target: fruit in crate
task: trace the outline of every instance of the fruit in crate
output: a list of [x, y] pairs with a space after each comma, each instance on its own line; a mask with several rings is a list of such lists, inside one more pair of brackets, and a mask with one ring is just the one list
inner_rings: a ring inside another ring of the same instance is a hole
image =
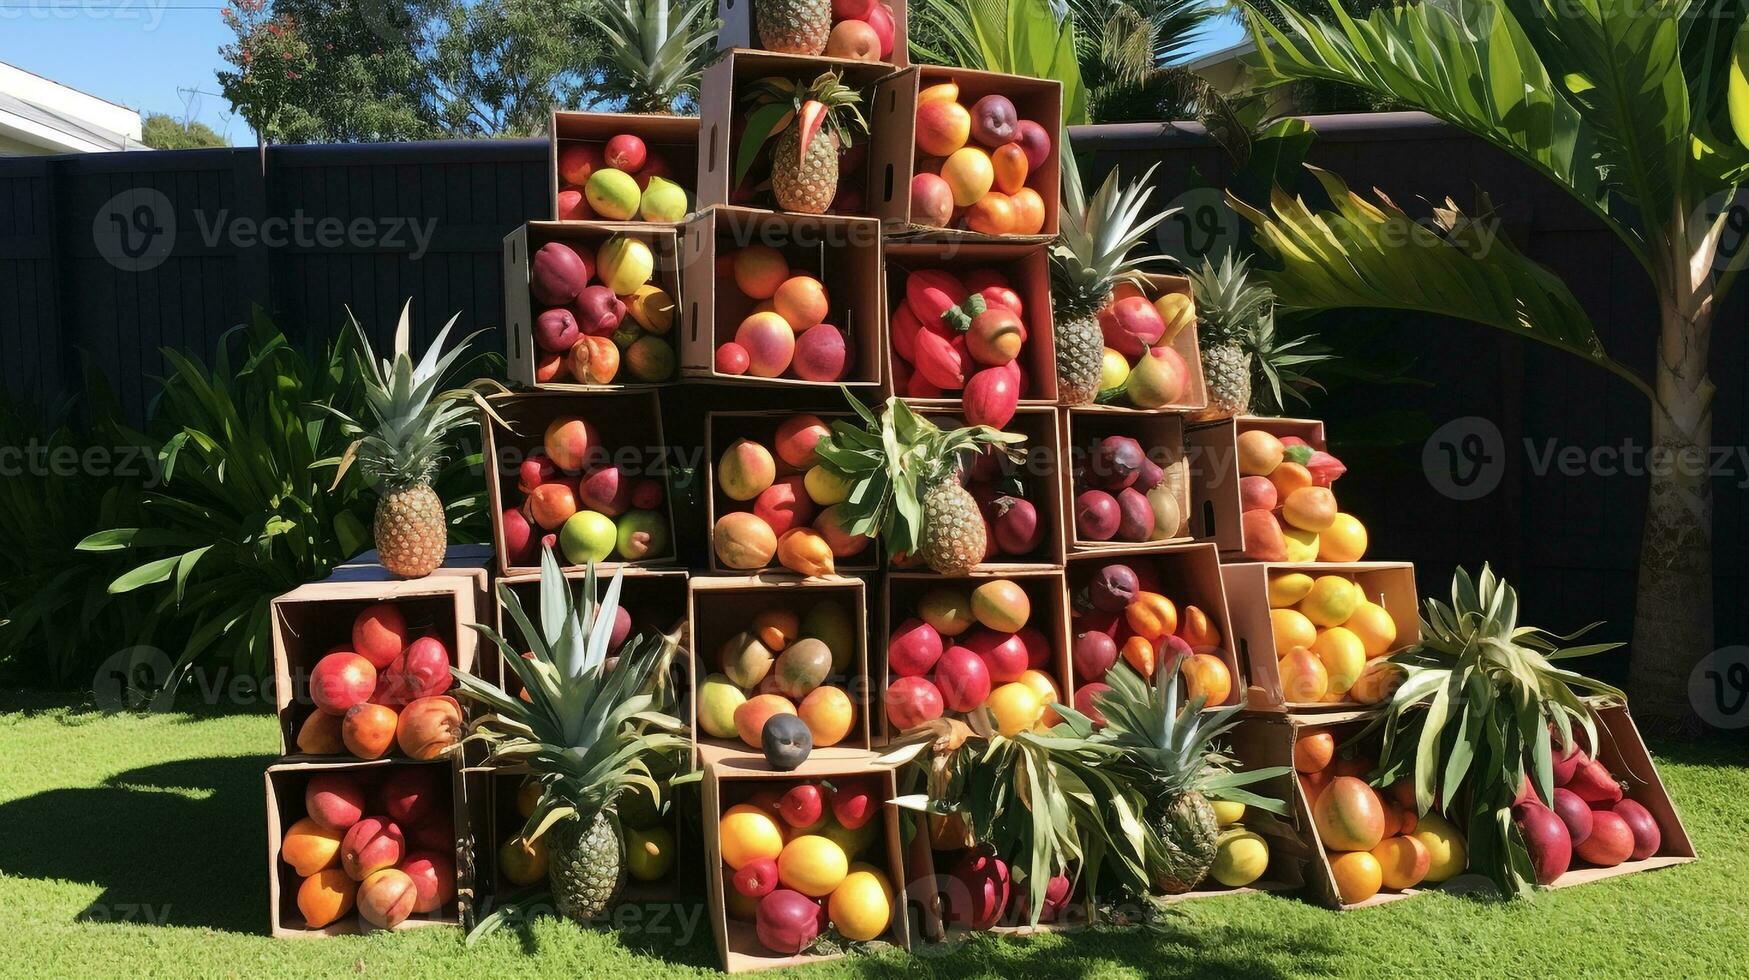
[[[315, 663], [309, 674], [309, 699], [316, 711], [301, 724], [297, 740], [301, 751], [316, 754], [351, 753], [362, 758], [379, 758], [395, 744], [398, 729], [405, 724], [409, 736], [402, 744], [402, 753], [414, 758], [432, 759], [448, 753], [459, 740], [460, 713], [437, 703], [454, 701], [442, 695], [452, 687], [450, 672], [452, 658], [443, 640], [428, 634], [412, 635], [399, 604], [377, 602], [357, 613], [352, 624], [350, 646], [335, 646]], [[317, 722], [317, 715], [333, 720], [329, 723]], [[368, 656], [353, 652], [354, 648], [368, 652]]]
[[671, 169], [662, 147], [653, 148], [635, 134], [621, 133], [602, 141], [561, 140], [557, 161], [560, 220], [588, 220], [672, 222], [682, 221], [690, 209], [687, 192], [668, 178]]
[[950, 713], [956, 716], [987, 707], [997, 728], [1007, 734], [1050, 726], [1049, 704], [1061, 701], [1061, 692], [1047, 671], [1054, 671], [1057, 655], [1042, 629], [1047, 624], [1033, 621], [1030, 595], [1014, 580], [992, 578], [973, 589], [964, 585], [944, 585], [925, 594], [913, 609], [891, 609], [893, 617], [906, 616], [888, 638], [884, 700], [889, 726], [898, 731], [908, 731]]
[[851, 733], [855, 718], [854, 706], [846, 689], [857, 646], [844, 602], [830, 597], [768, 610], [753, 617], [748, 629], [734, 634], [721, 644], [705, 665], [713, 671], [699, 685], [699, 725], [709, 737], [738, 740], [750, 748], [763, 750], [776, 768], [794, 769], [812, 749], [841, 744]]
[[743, 302], [752, 310], [737, 326], [732, 339], [719, 345], [715, 358], [718, 372], [768, 378], [789, 377], [821, 382], [842, 380], [851, 365], [853, 351], [846, 331], [825, 321], [832, 308], [826, 288], [815, 276], [793, 270], [782, 253], [769, 246], [757, 245], [740, 248], [728, 256], [734, 282]]
[[1397, 626], [1388, 610], [1365, 595], [1359, 582], [1345, 575], [1329, 574], [1313, 576], [1296, 571], [1272, 574], [1268, 591], [1283, 696], [1290, 702], [1356, 701], [1367, 705], [1384, 702], [1403, 680], [1402, 668], [1382, 659], [1397, 646]]
[[[638, 477], [626, 467], [623, 447], [610, 446], [593, 423], [575, 416], [559, 416], [547, 424], [541, 448], [534, 449], [519, 468], [516, 488], [525, 496], [517, 504], [509, 486], [501, 482], [501, 491], [508, 505], [503, 517], [509, 563], [515, 566], [535, 565], [542, 534], [551, 535], [569, 564], [580, 565], [616, 557], [627, 562], [665, 557], [671, 549], [668, 520], [662, 509], [665, 495], [661, 481]], [[513, 538], [510, 531], [522, 528], [528, 531]]]
[[[744, 437], [727, 446], [716, 464], [719, 515], [711, 535], [718, 562], [737, 571], [763, 568], [775, 560], [786, 569], [805, 575], [833, 574], [838, 560], [856, 558], [866, 552], [871, 540], [866, 534], [851, 530], [843, 521], [840, 505], [847, 495], [847, 485], [823, 467], [815, 448], [828, 429], [820, 417], [805, 413], [786, 417], [769, 440], [771, 447]], [[749, 510], [729, 509], [741, 505], [751, 505]]]
[[1164, 446], [1146, 450], [1134, 437], [1111, 434], [1085, 447], [1075, 447], [1079, 454], [1074, 478], [1077, 491], [1075, 506], [1076, 536], [1084, 542], [1116, 541], [1133, 542], [1166, 540], [1180, 535], [1185, 521], [1185, 507], [1164, 464], [1168, 457]]
[[[1050, 135], [1034, 120], [1022, 120], [1013, 101], [1001, 94], [986, 95], [967, 105], [956, 82], [949, 81], [924, 87], [919, 93], [915, 121], [918, 178], [912, 182], [914, 223], [932, 227], [958, 227], [988, 235], [1039, 235], [1047, 219], [1040, 189], [1043, 184], [1043, 168], [1050, 155]], [[953, 207], [943, 207], [938, 181], [949, 193]], [[940, 158], [939, 168], [930, 162]]]
[[[743, 104], [747, 121], [736, 155], [735, 185], [740, 186], [769, 141], [770, 189], [780, 209], [810, 214], [826, 214], [840, 195], [840, 155], [851, 150], [854, 132], [868, 130], [858, 107], [862, 99], [856, 90], [842, 83], [839, 71], [828, 71], [807, 82], [775, 76], [754, 81]], [[795, 4], [795, 0], [761, 0], [767, 2]], [[808, 5], [818, 5], [820, 0], [805, 0]]]
[[652, 281], [656, 257], [645, 240], [624, 234], [615, 234], [594, 250], [580, 243], [556, 241], [543, 244], [531, 258], [529, 278], [534, 320], [532, 326], [537, 382], [599, 384], [635, 382], [648, 383], [669, 380], [675, 373], [675, 352], [669, 337], [676, 308], [671, 294]]
[[[969, 271], [963, 278], [945, 270], [921, 269], [908, 273], [900, 302], [892, 313], [893, 355], [898, 369], [911, 377], [910, 387], [899, 394], [914, 397], [951, 397], [962, 390], [966, 421], [1000, 428], [1011, 419], [1026, 379], [1019, 361], [1028, 335], [1023, 302], [1003, 273], [986, 268]], [[969, 288], [969, 281], [980, 284], [978, 289]]]
[[1186, 698], [1202, 697], [1209, 706], [1227, 704], [1237, 687], [1226, 661], [1223, 633], [1202, 607], [1193, 603], [1181, 605], [1159, 591], [1158, 572], [1151, 558], [1138, 558], [1133, 562], [1113, 561], [1099, 566], [1084, 581], [1073, 581], [1071, 594], [1072, 674], [1077, 690], [1086, 685], [1107, 682], [1107, 676], [1119, 659], [1145, 679], [1152, 679], [1163, 667], [1182, 682]]
[[1331, 485], [1346, 469], [1338, 459], [1295, 436], [1278, 437], [1265, 430], [1252, 428], [1239, 431], [1237, 439], [1237, 464], [1241, 478], [1242, 522], [1246, 539], [1245, 556], [1264, 561], [1297, 561], [1354, 562], [1363, 559], [1367, 546], [1367, 531], [1358, 519], [1340, 511]]
[[803, 55], [820, 55], [878, 62], [891, 56], [894, 43], [894, 15], [890, 4], [867, 0], [756, 0], [753, 10], [754, 23], [761, 47], [767, 50]]

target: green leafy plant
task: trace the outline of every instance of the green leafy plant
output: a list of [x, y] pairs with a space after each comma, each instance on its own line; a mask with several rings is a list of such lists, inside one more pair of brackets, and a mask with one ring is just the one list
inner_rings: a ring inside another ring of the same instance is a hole
[[1649, 504], [1642, 538], [1630, 675], [1642, 719], [1665, 729], [1695, 727], [1686, 678], [1713, 643], [1712, 486], [1704, 468], [1674, 465], [1681, 458], [1705, 458], [1711, 453], [1714, 386], [1707, 369], [1713, 318], [1745, 260], [1723, 248], [1738, 194], [1749, 177], [1749, 87], [1740, 66], [1749, 60], [1749, 26], [1743, 4], [1718, 0], [1563, 4], [1555, 0], [1465, 0], [1395, 5], [1356, 19], [1332, 0], [1327, 16], [1312, 16], [1280, 4], [1269, 4], [1281, 27], [1249, 3], [1246, 16], [1257, 50], [1250, 69], [1265, 89], [1322, 79], [1432, 114], [1492, 144], [1565, 191], [1617, 237], [1643, 269], [1657, 301], [1658, 322], [1642, 332], [1655, 347], [1654, 375], [1648, 380], [1608, 355], [1583, 307], [1561, 279], [1498, 238], [1486, 199], [1473, 215], [1446, 201], [1429, 225], [1418, 225], [1388, 199], [1354, 194], [1335, 176], [1317, 172], [1333, 205], [1321, 210], [1278, 192], [1265, 208], [1236, 204], [1257, 231], [1256, 243], [1279, 267], [1269, 278], [1284, 309], [1377, 307], [1453, 316], [1493, 326], [1574, 354], [1618, 376], [1651, 402], [1651, 453], [1672, 465], [1649, 467]]
[[1543, 802], [1553, 801], [1553, 748], [1575, 745], [1575, 730], [1584, 731], [1587, 745], [1599, 745], [1592, 713], [1580, 693], [1621, 699], [1619, 689], [1558, 666], [1558, 662], [1600, 653], [1621, 646], [1616, 642], [1564, 647], [1599, 624], [1562, 636], [1518, 623], [1518, 593], [1485, 565], [1476, 579], [1460, 567], [1454, 574], [1450, 605], [1431, 598], [1425, 600], [1421, 644], [1390, 659], [1405, 672], [1379, 723], [1383, 726], [1382, 783], [1412, 778], [1418, 810], [1465, 813], [1471, 866], [1487, 875], [1509, 894], [1528, 891], [1535, 880], [1528, 853], [1513, 827], [1510, 809], [1526, 778]]
[[719, 23], [712, 14], [715, 7], [704, 0], [608, 0], [584, 14], [601, 33], [607, 67], [604, 73], [608, 86], [626, 92], [627, 112], [669, 114], [682, 102], [689, 109], [695, 108], [703, 68], [713, 54]]

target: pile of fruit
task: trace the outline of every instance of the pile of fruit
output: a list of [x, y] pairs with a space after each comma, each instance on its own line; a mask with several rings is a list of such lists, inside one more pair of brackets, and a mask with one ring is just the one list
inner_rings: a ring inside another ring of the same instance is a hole
[[[1081, 542], [1132, 542], [1163, 541], [1181, 536], [1187, 520], [1185, 503], [1179, 497], [1180, 480], [1168, 478], [1167, 471], [1135, 437], [1108, 434], [1086, 447], [1074, 447], [1073, 463], [1075, 534]], [[1164, 447], [1155, 447], [1155, 454], [1165, 455]]]
[[1366, 528], [1354, 516], [1339, 511], [1331, 486], [1347, 469], [1337, 458], [1295, 436], [1279, 438], [1265, 430], [1247, 429], [1237, 435], [1237, 462], [1246, 558], [1275, 562], [1354, 562], [1363, 559], [1368, 541]]
[[1268, 594], [1282, 696], [1289, 703], [1326, 703], [1350, 700], [1369, 705], [1384, 702], [1401, 682], [1403, 672], [1385, 658], [1397, 642], [1397, 626], [1387, 609], [1368, 598], [1360, 584], [1350, 577], [1333, 574], [1314, 576], [1301, 572], [1282, 572], [1269, 577]]
[[1108, 302], [1096, 312], [1103, 343], [1098, 400], [1103, 403], [1125, 403], [1141, 409], [1156, 409], [1183, 401], [1191, 376], [1184, 358], [1171, 345], [1182, 330], [1196, 323], [1196, 309], [1189, 294], [1170, 292], [1150, 302], [1135, 283], [1126, 281], [1114, 286]]
[[768, 567], [775, 558], [782, 567], [805, 576], [834, 574], [836, 560], [854, 558], [865, 553], [872, 541], [866, 535], [849, 533], [843, 512], [852, 484], [820, 465], [814, 447], [830, 430], [817, 415], [799, 414], [788, 417], [776, 427], [772, 448], [742, 437], [729, 444], [717, 462], [716, 477], [720, 512], [729, 506], [751, 503], [751, 510], [730, 510], [719, 514], [712, 531], [712, 545], [718, 559], [726, 568], [747, 571]]
[[546, 425], [542, 448], [534, 451], [519, 465], [517, 488], [524, 496], [520, 504], [507, 505], [501, 516], [506, 550], [514, 566], [537, 566], [543, 542], [558, 547], [569, 564], [579, 566], [615, 558], [630, 562], [667, 556], [671, 546], [668, 522], [662, 509], [667, 494], [661, 479], [635, 476], [613, 461], [623, 455], [610, 449], [593, 423], [575, 416], [559, 416]]
[[1331, 731], [1309, 729], [1297, 735], [1293, 749], [1293, 762], [1343, 904], [1350, 905], [1366, 901], [1381, 891], [1394, 891], [1443, 882], [1464, 871], [1468, 860], [1466, 840], [1457, 828], [1433, 811], [1418, 817], [1412, 781], [1403, 778], [1381, 791], [1369, 784], [1365, 777], [1378, 768], [1377, 758], [1355, 755], [1337, 758], [1336, 736]]
[[322, 773], [310, 776], [304, 790], [304, 815], [284, 832], [279, 856], [300, 879], [295, 901], [308, 929], [322, 929], [356, 910], [365, 927], [393, 929], [414, 914], [436, 913], [452, 902], [456, 894], [455, 841], [445, 766], [405, 765], [387, 769]]
[[1201, 608], [1191, 603], [1180, 606], [1164, 594], [1157, 567], [1145, 558], [1127, 562], [1111, 562], [1097, 568], [1083, 586], [1078, 582], [1073, 593], [1071, 667], [1076, 686], [1073, 702], [1077, 710], [1103, 725], [1094, 698], [1110, 688], [1104, 678], [1119, 657], [1148, 681], [1162, 665], [1171, 670], [1174, 664], [1184, 681], [1186, 698], [1203, 697], [1206, 708], [1226, 704], [1234, 691], [1234, 678], [1222, 656], [1224, 639], [1216, 622]]
[[896, 43], [896, 20], [893, 7], [884, 0], [834, 0], [830, 3], [796, 4], [770, 0], [759, 0], [754, 6], [754, 18], [761, 45], [765, 50], [811, 56], [821, 55], [871, 62], [890, 60]]
[[772, 608], [756, 614], [746, 630], [734, 634], [718, 647], [710, 672], [698, 686], [697, 722], [705, 735], [723, 739], [738, 739], [753, 749], [766, 748], [767, 722], [780, 715], [799, 719], [805, 729], [806, 745], [801, 744], [800, 733], [782, 722], [772, 735], [784, 737], [786, 761], [798, 764], [812, 748], [837, 745], [852, 734], [857, 710], [846, 688], [856, 651], [855, 620], [843, 601], [822, 598], [800, 612], [790, 608]]
[[1643, 804], [1625, 796], [1622, 782], [1604, 765], [1574, 743], [1555, 759], [1553, 769], [1554, 794], [1548, 804], [1538, 797], [1527, 775], [1512, 809], [1513, 819], [1530, 855], [1538, 883], [1548, 885], [1569, 869], [1575, 858], [1596, 867], [1607, 868], [1656, 856], [1662, 844], [1662, 832], [1655, 818]]
[[1053, 136], [1040, 122], [1020, 118], [1014, 103], [1004, 95], [991, 94], [978, 99], [969, 109], [961, 103], [959, 85], [951, 81], [927, 86], [918, 93], [915, 130], [916, 160], [911, 186], [911, 223], [938, 228], [955, 227], [991, 235], [1038, 235], [1047, 223], [1046, 202], [1035, 186], [1043, 179], [1039, 170], [1050, 157]]
[[970, 588], [965, 584], [946, 584], [929, 588], [889, 636], [887, 651], [887, 683], [884, 695], [888, 724], [901, 733], [951, 713], [962, 714], [987, 707], [998, 730], [1005, 735], [1048, 727], [1060, 719], [1049, 707], [1060, 700], [1060, 689], [1051, 674], [1058, 654], [1042, 629], [1029, 623], [1032, 614], [1031, 599], [1022, 587], [1010, 579], [992, 579]]
[[676, 310], [673, 297], [651, 281], [655, 258], [648, 244], [635, 237], [614, 234], [592, 253], [583, 243], [548, 242], [533, 253], [529, 271], [529, 289], [536, 313], [532, 331], [537, 354], [535, 380], [540, 383], [568, 381], [583, 384], [608, 384], [621, 379], [621, 366], [632, 381], [650, 383], [668, 380], [675, 375], [678, 360], [669, 338]]
[[958, 276], [943, 270], [919, 269], [905, 277], [903, 300], [893, 309], [889, 323], [893, 350], [894, 391], [908, 398], [960, 397], [967, 424], [1001, 428], [1011, 420], [1027, 380], [1018, 359], [1028, 338], [1025, 305], [1006, 275], [983, 267]]
[[[968, 462], [958, 474], [956, 486], [963, 488], [975, 505], [984, 525], [983, 552], [975, 564], [1035, 560], [1046, 541], [1046, 529], [1037, 506], [1027, 497], [1038, 493], [1037, 489], [1028, 487], [1013, 462], [998, 449], [986, 447], [966, 454]], [[907, 553], [892, 556], [891, 567], [902, 569], [922, 567], [926, 562], [920, 553]]]
[[886, 873], [869, 860], [879, 860], [883, 843], [880, 816], [883, 795], [875, 779], [835, 777], [826, 781], [797, 782], [785, 790], [760, 788], [724, 811], [718, 827], [719, 851], [731, 874], [724, 895], [727, 914], [734, 919], [754, 922], [759, 942], [773, 953], [792, 956], [809, 948], [829, 926], [847, 941], [870, 941], [886, 933], [896, 910], [894, 889]]
[[295, 740], [301, 752], [314, 755], [351, 754], [362, 759], [379, 759], [397, 745], [402, 755], [418, 760], [431, 760], [446, 754], [460, 741], [463, 718], [459, 703], [447, 693], [452, 686], [450, 650], [433, 635], [413, 636], [400, 606], [379, 602], [362, 610], [353, 621], [350, 645], [338, 644], [317, 661], [309, 676], [309, 695], [315, 709], [301, 723]]
[[562, 220], [650, 221], [670, 223], [682, 221], [690, 210], [686, 191], [670, 178], [671, 169], [664, 155], [651, 152], [642, 139], [632, 134], [618, 134], [601, 143], [570, 141], [560, 147], [557, 163], [560, 188], [558, 195], [558, 217]]
[[791, 377], [807, 381], [832, 382], [844, 379], [852, 365], [855, 353], [847, 332], [825, 321], [832, 309], [826, 289], [819, 278], [793, 270], [782, 252], [768, 245], [746, 245], [719, 259], [719, 283], [733, 282], [744, 305], [751, 304], [751, 312], [738, 323], [732, 340], [719, 344], [713, 360], [717, 373], [768, 378]]
[[1269, 842], [1261, 833], [1247, 827], [1244, 822], [1249, 814], [1245, 804], [1213, 799], [1210, 803], [1216, 815], [1219, 832], [1214, 860], [1209, 869], [1209, 877], [1226, 888], [1242, 888], [1252, 885], [1268, 870], [1271, 854]]
[[[953, 849], [958, 852], [946, 874], [947, 884], [942, 894], [942, 914], [946, 923], [974, 931], [986, 931], [1002, 923], [1021, 924], [1030, 923], [1029, 888], [1025, 883], [1013, 881], [1009, 864], [987, 845]], [[1038, 922], [1055, 923], [1063, 918], [1072, 897], [1073, 882], [1067, 874], [1056, 874], [1047, 883]]]
[[[625, 851], [626, 872], [634, 881], [657, 882], [670, 874], [674, 867], [675, 835], [665, 822], [671, 822], [672, 814], [654, 804], [647, 792], [633, 788], [619, 798], [617, 810]], [[533, 886], [546, 879], [549, 863], [545, 836], [529, 839], [518, 833], [509, 833], [497, 850], [497, 872], [502, 881], [518, 887]], [[519, 786], [515, 801], [517, 815], [525, 819], [531, 817], [542, 793], [541, 783], [527, 778]]]

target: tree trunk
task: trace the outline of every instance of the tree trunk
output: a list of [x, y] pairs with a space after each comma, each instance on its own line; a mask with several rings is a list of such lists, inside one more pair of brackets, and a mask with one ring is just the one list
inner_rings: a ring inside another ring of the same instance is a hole
[[1713, 384], [1706, 373], [1711, 323], [1710, 301], [1688, 311], [1670, 305], [1663, 311], [1657, 359], [1650, 448], [1647, 460], [1649, 498], [1642, 538], [1627, 692], [1640, 722], [1653, 731], [1678, 735], [1697, 735], [1702, 727], [1688, 693], [1689, 678], [1698, 661], [1713, 651], [1712, 496], [1710, 469]]

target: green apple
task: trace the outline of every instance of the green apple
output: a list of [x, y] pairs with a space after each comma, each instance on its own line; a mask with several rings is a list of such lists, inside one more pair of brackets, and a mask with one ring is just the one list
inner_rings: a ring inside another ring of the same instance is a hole
[[677, 222], [683, 220], [688, 210], [686, 193], [678, 184], [659, 176], [652, 176], [644, 189], [639, 206], [639, 217], [645, 221], [660, 222]]
[[698, 723], [705, 733], [713, 737], [735, 739], [739, 738], [734, 719], [736, 709], [747, 700], [745, 693], [724, 674], [714, 673], [707, 676], [699, 686], [697, 708]]
[[668, 553], [670, 543], [667, 523], [662, 514], [653, 510], [632, 510], [619, 517], [616, 538], [616, 547], [621, 558], [628, 561], [636, 561], [651, 557], [659, 557]]
[[605, 515], [591, 510], [581, 510], [571, 516], [560, 529], [559, 538], [560, 547], [568, 563], [576, 566], [606, 560], [614, 549], [617, 532], [613, 521]]
[[600, 168], [591, 174], [584, 188], [585, 197], [598, 216], [606, 220], [630, 220], [639, 211], [640, 193], [636, 180], [624, 171], [611, 168]]

